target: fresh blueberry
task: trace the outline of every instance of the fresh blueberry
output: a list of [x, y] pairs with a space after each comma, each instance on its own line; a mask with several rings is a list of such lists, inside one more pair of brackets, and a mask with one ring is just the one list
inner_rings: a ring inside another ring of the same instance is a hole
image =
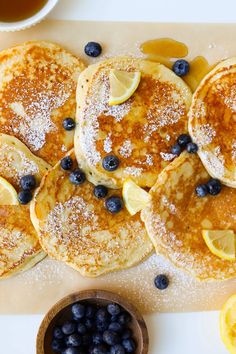
[[136, 348], [135, 342], [131, 339], [126, 339], [122, 341], [122, 344], [127, 354], [128, 353], [134, 353], [134, 352]]
[[90, 319], [94, 317], [96, 311], [94, 307], [90, 305], [86, 307], [85, 316], [85, 317], [90, 318]]
[[78, 333], [82, 335], [84, 335], [87, 331], [87, 330], [86, 326], [82, 323], [78, 323], [77, 330]]
[[65, 347], [64, 345], [64, 341], [61, 339], [53, 339], [51, 343], [51, 347], [53, 351], [57, 352], [61, 352]]
[[82, 336], [82, 342], [84, 346], [87, 346], [91, 344], [92, 342], [92, 338], [90, 334], [86, 334]]
[[92, 354], [109, 354], [109, 350], [107, 350], [107, 347], [103, 344], [99, 344], [101, 345], [94, 346], [93, 351], [92, 349]]
[[132, 335], [132, 331], [128, 328], [124, 330], [121, 336], [123, 340], [124, 339], [127, 339], [131, 337]]
[[74, 129], [75, 129], [75, 123], [74, 119], [70, 118], [65, 118], [63, 121], [63, 128], [68, 131], [70, 131]]
[[18, 200], [20, 204], [25, 205], [29, 203], [32, 199], [32, 194], [30, 190], [23, 190], [25, 191], [20, 191], [18, 194]]
[[78, 348], [72, 347], [70, 347], [66, 349], [60, 354], [81, 354], [81, 350]]
[[71, 183], [76, 184], [74, 185], [79, 185], [85, 182], [86, 178], [85, 173], [80, 169], [78, 168], [76, 169], [70, 173], [69, 180], [70, 178]]
[[92, 337], [92, 340], [93, 344], [98, 345], [103, 343], [103, 337], [101, 333], [97, 332], [98, 333], [94, 333]]
[[177, 138], [177, 142], [181, 148], [186, 148], [187, 144], [191, 143], [192, 141], [191, 137], [189, 136], [191, 135], [186, 134], [182, 134]]
[[122, 332], [123, 328], [121, 324], [117, 322], [111, 322], [108, 328], [110, 330], [115, 332], [120, 333]]
[[181, 77], [187, 75], [190, 69], [190, 65], [189, 64], [186, 60], [182, 59], [180, 59], [176, 61], [173, 66], [172, 69], [176, 75]]
[[130, 314], [128, 312], [124, 312], [120, 314], [118, 318], [118, 323], [120, 323], [122, 325], [127, 325], [131, 320], [132, 319]]
[[66, 335], [68, 335], [72, 334], [76, 332], [76, 323], [73, 321], [66, 321], [62, 326], [61, 328], [63, 333]]
[[113, 316], [114, 315], [119, 315], [121, 311], [120, 306], [117, 304], [108, 304], [107, 309], [108, 313]]
[[102, 165], [104, 169], [110, 172], [115, 171], [119, 166], [120, 162], [118, 158], [114, 155], [108, 155], [106, 156], [105, 156], [102, 162]]
[[79, 303], [74, 303], [76, 304], [73, 304], [71, 309], [72, 313], [73, 314], [75, 318], [80, 319], [84, 317], [85, 315], [85, 307], [84, 305]]
[[106, 197], [108, 193], [108, 191], [107, 187], [106, 187], [102, 185], [97, 185], [99, 186], [95, 186], [94, 190], [94, 194], [96, 198], [101, 199]]
[[119, 344], [112, 346], [110, 350], [110, 354], [125, 354], [125, 350], [123, 346]]
[[92, 330], [95, 326], [94, 321], [92, 319], [86, 318], [84, 322], [85, 325], [88, 330]]
[[65, 336], [64, 335], [60, 327], [59, 328], [58, 326], [54, 328], [53, 333], [53, 337], [56, 339], [61, 339]]
[[179, 144], [176, 144], [172, 146], [171, 149], [171, 153], [174, 155], [179, 156], [181, 154], [182, 150], [182, 149]]
[[117, 315], [113, 315], [113, 317], [112, 315], [110, 321], [113, 322], [117, 322], [118, 318], [118, 316]]
[[95, 316], [97, 321], [101, 321], [101, 322], [109, 320], [109, 315], [106, 309], [105, 308], [102, 308], [98, 309]]
[[82, 344], [82, 340], [80, 335], [75, 333], [70, 335], [66, 338], [65, 342], [67, 347], [68, 346], [69, 348], [69, 346], [76, 347], [80, 346]]
[[195, 191], [197, 196], [200, 197], [205, 197], [208, 193], [208, 189], [206, 184], [198, 184], [200, 185], [196, 186]]
[[192, 142], [188, 143], [186, 148], [188, 153], [196, 153], [198, 150], [198, 145], [195, 143]]
[[103, 341], [107, 344], [111, 346], [112, 345], [118, 344], [120, 342], [120, 338], [118, 334], [115, 332], [110, 330], [106, 330], [103, 334]]
[[21, 188], [25, 191], [30, 190], [32, 190], [36, 188], [36, 180], [34, 176], [32, 175], [25, 175], [27, 176], [23, 176], [20, 180], [20, 184]]
[[69, 170], [71, 169], [73, 165], [73, 161], [71, 157], [67, 156], [65, 157], [61, 160], [60, 165], [63, 170]]
[[123, 202], [121, 198], [117, 196], [112, 196], [108, 198], [107, 198], [105, 202], [105, 206], [108, 211], [113, 214], [115, 214], [119, 212], [123, 209]]
[[88, 42], [85, 47], [84, 50], [86, 55], [90, 56], [91, 57], [96, 57], [100, 55], [102, 51], [102, 48], [100, 44], [96, 42]]
[[169, 284], [169, 280], [167, 276], [164, 274], [160, 274], [156, 276], [154, 280], [154, 283], [157, 289], [158, 288], [159, 290], [163, 290], [167, 288]]
[[99, 332], [103, 332], [108, 329], [109, 323], [109, 321], [107, 320], [103, 320], [105, 321], [96, 321], [96, 327]]
[[207, 191], [208, 189], [209, 194], [214, 196], [219, 194], [221, 191], [222, 187], [221, 182], [217, 179], [212, 178], [212, 179], [209, 180], [206, 185], [207, 187]]

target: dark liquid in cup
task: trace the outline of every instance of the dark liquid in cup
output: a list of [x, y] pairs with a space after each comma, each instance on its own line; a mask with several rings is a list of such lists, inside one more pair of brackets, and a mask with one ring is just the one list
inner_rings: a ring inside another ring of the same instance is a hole
[[7, 22], [14, 22], [23, 20], [32, 16], [38, 12], [47, 2], [49, 0], [0, 0], [0, 21]]

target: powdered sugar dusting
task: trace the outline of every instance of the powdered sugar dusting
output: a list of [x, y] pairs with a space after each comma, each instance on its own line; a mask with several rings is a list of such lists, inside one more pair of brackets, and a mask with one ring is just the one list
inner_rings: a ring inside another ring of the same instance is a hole
[[119, 150], [120, 155], [124, 157], [125, 158], [127, 158], [131, 156], [132, 152], [132, 144], [130, 140], [125, 140], [123, 144]]
[[160, 156], [161, 156], [163, 160], [168, 161], [169, 161], [173, 160], [176, 156], [174, 154], [170, 153], [168, 153], [160, 152]]
[[112, 146], [111, 133], [109, 133], [104, 141], [104, 147], [103, 147], [105, 152], [108, 153], [110, 153], [112, 150]]
[[201, 125], [193, 129], [193, 133], [195, 138], [195, 142], [201, 147], [202, 147], [211, 143], [213, 139], [216, 135], [216, 133], [213, 127], [211, 127], [209, 123]]
[[140, 176], [143, 170], [142, 168], [132, 167], [126, 167], [124, 171], [125, 174], [130, 175], [136, 177]]
[[177, 210], [175, 205], [169, 201], [167, 197], [163, 195], [162, 198], [162, 202], [168, 209], [171, 213], [172, 214], [176, 214]]
[[146, 163], [147, 165], [152, 166], [153, 164], [153, 156], [150, 154], [146, 154]]

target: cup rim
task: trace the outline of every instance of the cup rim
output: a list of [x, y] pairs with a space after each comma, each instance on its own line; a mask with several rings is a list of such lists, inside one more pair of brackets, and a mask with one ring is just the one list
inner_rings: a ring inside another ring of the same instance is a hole
[[58, 0], [48, 0], [46, 3], [37, 13], [30, 17], [23, 20], [18, 21], [14, 22], [1, 22], [0, 20], [0, 31], [15, 31], [24, 29], [30, 27], [35, 24], [41, 21], [44, 17], [48, 15], [49, 13], [55, 6], [58, 2]]

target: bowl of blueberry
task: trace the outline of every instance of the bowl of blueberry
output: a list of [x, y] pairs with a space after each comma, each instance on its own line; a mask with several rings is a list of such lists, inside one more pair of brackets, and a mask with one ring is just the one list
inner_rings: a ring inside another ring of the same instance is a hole
[[128, 353], [141, 354], [148, 354], [148, 334], [146, 325], [141, 315], [134, 306], [118, 295], [107, 291], [99, 290], [89, 290], [72, 294], [62, 299], [51, 308], [44, 318], [40, 326], [37, 337], [37, 354], [124, 354]]

